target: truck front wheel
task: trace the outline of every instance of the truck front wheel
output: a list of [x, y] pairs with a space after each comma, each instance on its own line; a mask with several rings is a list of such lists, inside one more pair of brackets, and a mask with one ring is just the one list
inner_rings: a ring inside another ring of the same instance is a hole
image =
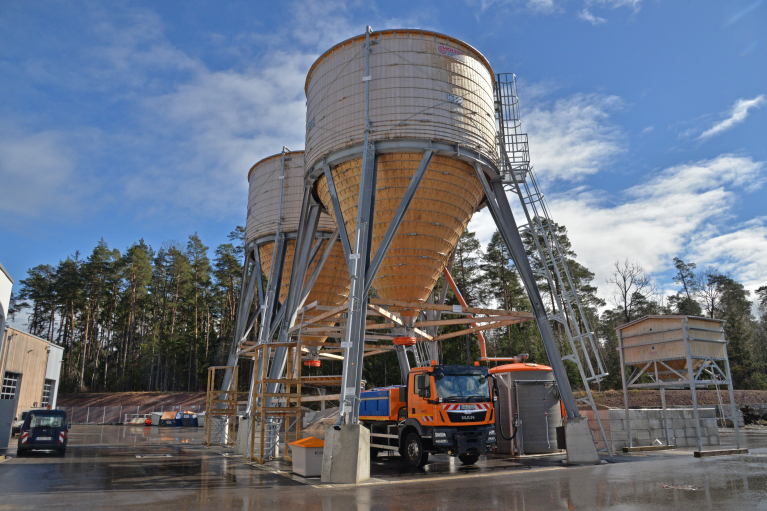
[[475, 464], [478, 460], [480, 456], [474, 455], [459, 455], [459, 458], [463, 465], [471, 465]]
[[417, 468], [421, 468], [427, 464], [428, 460], [428, 453], [424, 451], [421, 439], [416, 433], [410, 433], [405, 440], [404, 456], [408, 464]]

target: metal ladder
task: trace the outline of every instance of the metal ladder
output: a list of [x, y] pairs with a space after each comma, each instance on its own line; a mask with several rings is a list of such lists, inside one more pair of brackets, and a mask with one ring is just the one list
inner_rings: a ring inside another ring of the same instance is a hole
[[567, 265], [566, 255], [559, 243], [545, 200], [530, 162], [528, 139], [527, 134], [522, 132], [519, 111], [519, 103], [514, 73], [496, 74], [495, 108], [498, 133], [497, 138], [504, 188], [517, 195], [524, 211], [527, 222], [518, 228], [522, 237], [530, 236], [534, 242], [541, 263], [534, 273], [547, 281], [554, 299], [553, 307], [555, 311], [548, 319], [557, 323], [568, 339], [561, 359], [574, 363], [577, 367], [586, 393], [579, 401], [590, 406], [596, 419], [605, 448], [599, 450], [607, 453], [612, 461], [612, 449], [607, 439], [589, 385], [599, 382], [608, 374], [604, 368], [594, 336], [590, 328], [575, 286]]

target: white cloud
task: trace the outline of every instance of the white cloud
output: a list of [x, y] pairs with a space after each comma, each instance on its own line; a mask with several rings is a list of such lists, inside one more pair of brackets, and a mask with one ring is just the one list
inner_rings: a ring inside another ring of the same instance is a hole
[[3, 191], [0, 201], [0, 209], [7, 218], [27, 217], [32, 218], [67, 219], [82, 213], [89, 208], [83, 199], [96, 194], [97, 186], [80, 165], [77, 147], [91, 141], [88, 136], [53, 130], [48, 130], [30, 133], [11, 126], [0, 126], [0, 186]]
[[597, 5], [603, 7], [616, 9], [622, 7], [628, 7], [637, 12], [640, 8], [643, 0], [586, 0], [585, 3], [587, 5]]
[[[756, 162], [747, 157], [725, 154], [714, 159], [682, 164], [664, 170], [642, 183], [617, 194], [580, 187], [566, 193], [549, 195], [548, 205], [553, 220], [565, 226], [579, 261], [595, 273], [595, 284], [601, 297], [608, 300], [610, 293], [606, 280], [612, 275], [614, 261], [635, 260], [649, 273], [662, 273], [669, 269], [674, 255], [697, 263], [700, 267], [712, 265], [730, 273], [752, 290], [767, 283], [767, 260], [763, 256], [767, 251], [767, 216], [729, 228], [727, 222], [742, 193], [755, 190], [764, 180], [765, 162]], [[486, 208], [474, 215], [469, 226], [485, 246], [496, 229], [489, 212]], [[515, 195], [509, 197], [518, 225], [526, 222]]]
[[719, 122], [709, 129], [703, 132], [697, 139], [704, 140], [721, 133], [744, 121], [749, 114], [749, 110], [759, 108], [764, 105], [767, 100], [764, 95], [760, 95], [750, 100], [744, 99], [738, 99], [731, 109], [727, 118]]
[[522, 105], [522, 126], [529, 134], [532, 163], [542, 181], [547, 182], [557, 179], [572, 181], [578, 181], [587, 176], [598, 172], [616, 156], [625, 150], [624, 136], [620, 129], [611, 122], [610, 113], [622, 107], [623, 102], [619, 97], [597, 94], [576, 94], [571, 96], [553, 101], [534, 103], [530, 111]]
[[560, 10], [560, 4], [555, 0], [467, 0], [468, 5], [479, 5], [479, 12], [484, 13], [492, 7], [498, 7], [506, 5], [516, 5], [523, 6], [528, 10], [535, 13], [550, 14]]
[[[611, 275], [614, 262], [628, 258], [639, 262], [648, 273], [666, 271], [673, 257], [693, 252], [699, 247], [712, 246], [725, 231], [733, 240], [738, 238], [738, 230], [728, 231], [724, 222], [739, 199], [740, 189], [753, 190], [763, 179], [764, 162], [754, 162], [751, 158], [733, 155], [722, 155], [714, 159], [678, 165], [664, 170], [644, 183], [630, 188], [616, 196], [600, 191], [581, 189], [565, 194], [550, 195], [550, 210], [554, 220], [567, 226], [574, 249], [582, 262], [596, 274], [596, 284], [603, 288], [606, 279]], [[748, 261], [746, 251], [731, 254], [736, 260]], [[714, 263], [716, 259], [713, 253], [710, 258], [699, 257], [700, 263], [709, 258]], [[737, 278], [741, 277], [739, 270], [732, 272]], [[603, 298], [609, 294], [601, 290]]]
[[767, 285], [767, 236], [767, 217], [760, 217], [737, 226], [732, 232], [712, 235], [691, 247], [689, 260], [694, 261], [701, 267], [710, 265], [718, 267], [720, 271], [731, 274], [739, 279], [747, 289], [754, 291], [761, 286]]
[[606, 23], [608, 21], [604, 18], [595, 16], [585, 8], [583, 10], [578, 12], [578, 18], [588, 22], [595, 26]]

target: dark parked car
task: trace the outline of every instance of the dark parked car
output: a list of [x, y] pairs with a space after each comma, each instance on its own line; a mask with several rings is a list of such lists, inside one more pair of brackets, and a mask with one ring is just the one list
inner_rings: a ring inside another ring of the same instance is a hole
[[57, 452], [60, 456], [64, 456], [67, 444], [68, 427], [66, 412], [61, 410], [34, 409], [29, 411], [20, 429], [18, 444], [17, 456], [21, 457], [33, 450], [52, 450]]

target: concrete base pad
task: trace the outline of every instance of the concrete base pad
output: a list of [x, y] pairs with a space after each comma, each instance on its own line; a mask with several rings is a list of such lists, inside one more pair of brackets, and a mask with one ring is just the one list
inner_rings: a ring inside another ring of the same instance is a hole
[[582, 416], [577, 418], [564, 421], [564, 426], [567, 454], [567, 462], [573, 464], [600, 464], [600, 459], [592, 435], [587, 417]]
[[745, 448], [736, 449], [713, 450], [711, 451], [694, 451], [694, 457], [699, 458], [707, 457], [728, 455], [741, 454], [748, 454], [749, 450]]
[[246, 456], [250, 454], [249, 450], [250, 436], [250, 426], [253, 418], [243, 419], [238, 418], [239, 422], [235, 442], [235, 446], [234, 450], [235, 454]]
[[339, 483], [354, 484], [370, 479], [370, 433], [368, 429], [358, 424], [343, 425], [339, 431], [330, 426], [326, 431], [322, 465], [321, 483]]

